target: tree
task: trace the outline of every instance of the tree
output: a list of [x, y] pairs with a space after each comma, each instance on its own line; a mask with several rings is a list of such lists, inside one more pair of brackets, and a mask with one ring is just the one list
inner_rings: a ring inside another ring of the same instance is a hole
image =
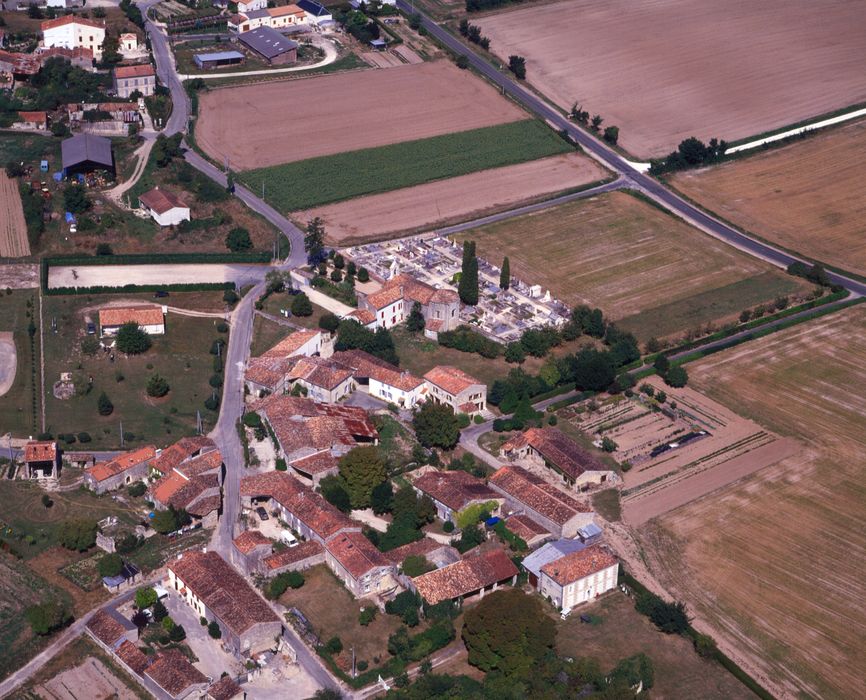
[[45, 636], [69, 623], [72, 618], [72, 614], [62, 602], [55, 600], [28, 607], [25, 612], [25, 617], [30, 624], [33, 631], [36, 635]]
[[617, 443], [609, 437], [604, 437], [601, 443], [601, 447], [604, 452], [611, 453], [615, 451], [618, 447]]
[[707, 148], [704, 143], [695, 137], [689, 137], [681, 142], [678, 147], [678, 152], [687, 165], [695, 165], [702, 164], [707, 157]]
[[137, 627], [140, 636], [141, 630], [147, 627], [150, 622], [150, 616], [142, 610], [140, 609], [133, 614], [131, 618], [131, 622]]
[[340, 321], [339, 317], [332, 313], [328, 312], [321, 316], [318, 322], [318, 327], [323, 330], [332, 333], [336, 332], [337, 328], [339, 327]]
[[460, 431], [458, 422], [452, 408], [445, 404], [439, 404], [432, 401], [428, 401], [415, 411], [413, 418], [413, 428], [420, 443], [425, 447], [437, 447], [448, 450], [452, 449], [459, 442]]
[[357, 278], [359, 283], [365, 283], [369, 281], [369, 271], [364, 267], [358, 268]]
[[423, 331], [425, 327], [425, 320], [422, 311], [421, 304], [417, 301], [415, 301], [412, 306], [411, 310], [406, 322], [407, 331], [408, 330], [415, 333]]
[[526, 78], [526, 62], [524, 57], [517, 55], [509, 55], [509, 69], [520, 81]]
[[685, 606], [682, 602], [666, 602], [649, 591], [638, 595], [635, 604], [636, 611], [649, 617], [659, 630], [667, 634], [681, 634], [687, 631], [689, 626], [689, 620]]
[[171, 641], [177, 643], [183, 641], [186, 637], [185, 628], [181, 625], [176, 624], [170, 629], [168, 634]]
[[676, 388], [680, 388], [686, 386], [688, 379], [688, 375], [686, 369], [679, 365], [670, 368], [666, 373], [664, 377], [665, 382], [670, 386]]
[[59, 540], [62, 546], [68, 549], [81, 552], [85, 551], [94, 545], [96, 539], [97, 525], [96, 521], [90, 520], [79, 519], [75, 520], [69, 520], [62, 523], [59, 532]]
[[156, 398], [164, 397], [170, 390], [170, 384], [159, 374], [155, 372], [148, 380], [146, 387], [146, 391], [148, 396]]
[[653, 366], [657, 373], [661, 376], [666, 375], [670, 368], [670, 361], [668, 357], [660, 354], [656, 358], [653, 364]]
[[461, 302], [470, 306], [475, 306], [478, 302], [478, 263], [475, 251], [475, 243], [470, 241], [464, 241], [463, 248], [463, 256], [460, 279], [458, 283], [458, 292]]
[[44, 508], [49, 508], [53, 505], [53, 501], [52, 500], [48, 494], [43, 494], [41, 498], [41, 502]]
[[352, 508], [350, 496], [343, 480], [333, 475], [329, 475], [321, 479], [319, 483], [320, 492], [327, 501], [344, 513], [350, 512]]
[[308, 221], [305, 232], [304, 245], [309, 260], [313, 265], [324, 257], [324, 242], [325, 234], [324, 223], [320, 217], [316, 217]]
[[313, 313], [313, 306], [308, 296], [302, 292], [295, 295], [292, 300], [291, 307], [291, 312], [294, 316], [305, 317], [311, 316]]
[[253, 245], [248, 229], [241, 227], [234, 227], [227, 234], [225, 242], [226, 247], [233, 252], [245, 252], [253, 249]]
[[338, 269], [334, 269], [330, 274], [330, 278], [333, 282], [338, 283], [343, 280], [343, 275], [342, 270]]
[[460, 54], [456, 59], [456, 63], [457, 67], [463, 70], [467, 69], [469, 66], [469, 61], [468, 57], [464, 54]]
[[521, 342], [511, 342], [506, 346], [505, 357], [506, 362], [521, 364], [526, 360], [526, 352]]
[[223, 301], [230, 306], [232, 306], [238, 302], [240, 298], [237, 292], [233, 289], [225, 289], [223, 296]]
[[615, 369], [608, 353], [603, 352], [593, 349], [587, 348], [580, 351], [575, 357], [573, 374], [576, 387], [581, 390], [601, 391], [607, 388], [615, 378]]
[[118, 576], [121, 572], [123, 568], [123, 561], [119, 554], [113, 553], [108, 553], [101, 557], [98, 564], [98, 569], [100, 577], [111, 577]]
[[345, 484], [353, 509], [364, 509], [370, 505], [372, 490], [386, 479], [386, 465], [378, 446], [363, 446], [354, 448], [339, 459], [339, 473]]
[[327, 641], [325, 645], [325, 650], [331, 654], [336, 655], [343, 651], [343, 644], [339, 636], [334, 636]]
[[135, 594], [135, 605], [140, 609], [148, 608], [154, 605], [158, 599], [156, 591], [151, 587], [140, 587]]
[[616, 126], [609, 126], [605, 128], [603, 133], [603, 137], [605, 141], [613, 145], [617, 145], [619, 133], [619, 128]]
[[155, 517], [151, 520], [151, 524], [156, 531], [162, 534], [167, 534], [178, 530], [191, 520], [185, 510], [181, 509], [176, 509], [171, 505], [168, 510], [160, 510], [155, 513]]
[[467, 552], [485, 541], [486, 537], [484, 531], [476, 525], [472, 525], [463, 529], [460, 538], [454, 546], [461, 554]]
[[228, 170], [226, 175], [226, 179], [227, 183], [226, 186], [226, 190], [229, 194], [234, 193], [235, 189], [234, 176], [232, 171]]
[[508, 256], [505, 256], [501, 268], [499, 285], [502, 290], [508, 290], [510, 286], [510, 281], [511, 277], [510, 272], [510, 261]]
[[534, 667], [553, 646], [555, 638], [555, 628], [544, 613], [539, 600], [515, 588], [495, 592], [483, 598], [480, 603], [466, 611], [462, 637], [468, 651], [468, 659], [470, 663], [486, 672], [496, 670], [513, 677], [529, 677]]
[[594, 131], [598, 131], [604, 119], [599, 115], [597, 114], [592, 117], [591, 122], [591, 127]]
[[410, 555], [404, 559], [401, 565], [402, 572], [407, 576], [413, 578], [419, 576], [436, 568], [422, 555]]
[[222, 635], [221, 629], [218, 623], [214, 620], [208, 624], [208, 633], [212, 639], [220, 639]]
[[156, 622], [160, 622], [168, 616], [168, 612], [166, 607], [161, 601], [157, 600], [154, 604], [152, 608], [153, 617]]
[[392, 508], [393, 498], [393, 488], [389, 480], [385, 480], [373, 488], [370, 498], [370, 506], [375, 514], [380, 515], [390, 512]]
[[83, 185], [73, 184], [66, 187], [63, 194], [64, 204], [66, 211], [76, 214], [82, 214], [90, 208], [90, 201], [88, 200], [86, 190]]
[[114, 409], [113, 403], [110, 400], [106, 393], [103, 391], [98, 398], [97, 407], [99, 415], [106, 416], [111, 415]]
[[377, 609], [374, 605], [369, 605], [361, 609], [358, 620], [360, 625], [366, 627], [376, 618]]
[[143, 329], [135, 321], [124, 323], [119, 329], [116, 337], [118, 350], [123, 353], [129, 355], [136, 355], [146, 352], [151, 346], [152, 342], [148, 333]]

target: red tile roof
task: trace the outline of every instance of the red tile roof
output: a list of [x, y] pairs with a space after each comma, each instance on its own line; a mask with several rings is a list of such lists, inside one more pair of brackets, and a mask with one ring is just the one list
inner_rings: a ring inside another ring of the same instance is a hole
[[240, 686], [229, 676], [225, 676], [208, 688], [207, 695], [211, 700], [231, 700], [243, 692]]
[[409, 556], [424, 556], [444, 547], [450, 546], [436, 541], [428, 537], [394, 548], [382, 554], [393, 563], [399, 565]]
[[473, 386], [478, 385], [485, 387], [484, 383], [459, 369], [453, 366], [441, 365], [433, 368], [424, 375], [424, 379], [439, 387], [449, 394], [455, 396]]
[[376, 314], [367, 309], [355, 309], [344, 317], [356, 320], [363, 325], [367, 325], [374, 322], [376, 319]]
[[249, 360], [244, 376], [245, 381], [253, 383], [274, 392], [281, 386], [294, 365], [293, 358], [289, 357], [263, 355]]
[[338, 460], [328, 451], [322, 451], [312, 455], [291, 461], [291, 466], [295, 469], [305, 474], [312, 475], [333, 471], [338, 469]]
[[418, 591], [429, 604], [434, 605], [445, 600], [450, 600], [473, 593], [480, 589], [513, 577], [518, 574], [517, 568], [505, 552], [499, 549], [495, 549], [469, 556], [458, 562], [416, 577], [413, 581]]
[[125, 640], [118, 648], [115, 653], [133, 672], [139, 675], [145, 670], [150, 662], [150, 660], [136, 645], [128, 640]]
[[367, 296], [367, 302], [378, 310], [384, 309], [404, 299], [403, 289], [399, 286], [384, 288]]
[[174, 469], [189, 478], [219, 470], [223, 462], [220, 450], [212, 450], [191, 458], [174, 467]]
[[356, 379], [369, 378], [403, 391], [412, 391], [423, 384], [423, 380], [393, 365], [362, 350], [354, 350], [334, 352], [333, 359], [351, 368]]
[[510, 517], [505, 520], [505, 524], [506, 528], [519, 537], [528, 542], [535, 537], [552, 534], [547, 532], [544, 527], [528, 516], [524, 514], [518, 514]]
[[43, 21], [41, 24], [41, 30], [44, 31], [69, 24], [77, 24], [105, 30], [105, 23], [79, 17], [72, 15], [67, 15], [62, 17], [50, 20]]
[[231, 566], [217, 553], [212, 551], [207, 552], [189, 551], [184, 554], [182, 559], [170, 562], [168, 567], [230, 630], [239, 635], [254, 625], [261, 623], [279, 622], [279, 619], [272, 609], [235, 569]]
[[175, 696], [179, 695], [190, 686], [207, 683], [207, 677], [200, 671], [193, 666], [182, 652], [176, 649], [169, 649], [159, 654], [151, 665], [145, 670], [145, 674], [170, 695]]
[[128, 453], [120, 455], [109, 461], [101, 462], [85, 469], [85, 474], [90, 475], [96, 482], [100, 482], [136, 467], [153, 459], [156, 455], [156, 449], [153, 445], [148, 445]]
[[529, 445], [543, 456], [545, 460], [554, 465], [560, 471], [574, 480], [587, 471], [609, 471], [608, 467], [597, 458], [561, 431], [552, 427], [543, 428], [532, 428], [504, 443], [500, 449], [500, 454], [506, 454], [512, 450], [519, 449]]
[[294, 547], [288, 548], [264, 558], [263, 561], [269, 570], [278, 569], [293, 564], [321, 555], [324, 549], [318, 541], [311, 540], [300, 543]]
[[160, 479], [150, 487], [150, 492], [155, 500], [163, 504], [167, 505], [171, 497], [181, 489], [189, 481], [186, 477], [174, 471], [168, 475]]
[[117, 307], [104, 308], [99, 311], [99, 320], [102, 327], [120, 326], [129, 322], [137, 322], [140, 326], [157, 325], [164, 324], [164, 318], [161, 306], [148, 305], [147, 306]]
[[296, 5], [292, 4], [289, 4], [281, 7], [269, 8], [267, 11], [271, 17], [277, 17], [287, 15], [304, 15], [304, 11]]
[[91, 617], [86, 626], [89, 631], [106, 646], [111, 647], [127, 632], [127, 628], [104, 609], [100, 609]]
[[341, 533], [326, 543], [325, 548], [340, 565], [356, 580], [377, 568], [393, 566], [391, 561], [387, 558], [359, 531]]
[[499, 489], [514, 500], [559, 525], [563, 525], [578, 514], [592, 512], [591, 507], [579, 501], [522, 468], [515, 466], [506, 466], [497, 471], [488, 482], [495, 490]]
[[592, 575], [617, 564], [617, 558], [611, 553], [600, 545], [592, 545], [583, 549], [568, 554], [554, 561], [549, 562], [541, 567], [541, 572], [549, 577], [560, 586], [565, 586]]
[[452, 510], [457, 511], [461, 510], [471, 503], [488, 501], [495, 499], [502, 499], [502, 496], [488, 487], [485, 482], [463, 471], [440, 471], [432, 470], [413, 480], [411, 485]]
[[292, 333], [263, 354], [262, 357], [291, 357], [300, 349], [309, 342], [321, 336], [321, 332], [312, 330], [299, 330]]
[[211, 449], [216, 446], [211, 439], [203, 436], [198, 436], [194, 437], [185, 437], [162, 451], [160, 455], [150, 464], [151, 467], [165, 474], [169, 472], [174, 468], [190, 457], [195, 453], [205, 449]]
[[24, 452], [24, 458], [25, 462], [31, 462], [54, 461], [57, 456], [57, 442], [46, 442], [30, 441], [25, 445]]
[[273, 545], [273, 542], [258, 530], [248, 530], [243, 532], [232, 541], [236, 549], [245, 555], [248, 554], [258, 547], [263, 546], [269, 547]]
[[161, 215], [175, 208], [188, 208], [186, 204], [178, 197], [170, 191], [155, 188], [138, 196], [139, 202], [145, 207]]
[[327, 391], [333, 390], [352, 377], [352, 371], [340, 363], [336, 361], [319, 357], [309, 357], [302, 356], [294, 358], [286, 375], [293, 381], [300, 379], [313, 386], [319, 387]]
[[18, 114], [20, 120], [29, 123], [31, 122], [41, 124], [47, 124], [47, 113], [43, 111], [19, 111]]
[[139, 64], [141, 65], [120, 66], [115, 68], [114, 71], [115, 77], [120, 78], [128, 78], [152, 76], [156, 74], [153, 66], [149, 64]]

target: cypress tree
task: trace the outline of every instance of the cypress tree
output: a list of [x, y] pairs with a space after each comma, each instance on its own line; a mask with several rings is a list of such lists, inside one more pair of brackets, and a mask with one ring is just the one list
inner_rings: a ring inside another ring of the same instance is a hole
[[510, 286], [510, 262], [508, 256], [505, 256], [502, 265], [499, 285], [502, 290], [508, 290]]

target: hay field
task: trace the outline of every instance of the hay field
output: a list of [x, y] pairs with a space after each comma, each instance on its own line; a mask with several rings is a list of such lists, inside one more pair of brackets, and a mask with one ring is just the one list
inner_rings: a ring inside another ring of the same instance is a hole
[[384, 70], [340, 73], [304, 79], [275, 82], [209, 91], [200, 96], [199, 116], [195, 131], [197, 143], [209, 155], [221, 163], [228, 157], [232, 169], [240, 171], [463, 131], [525, 119], [528, 115], [482, 80], [455, 67], [450, 61], [442, 60]]
[[670, 179], [675, 187], [701, 204], [740, 226], [774, 243], [831, 265], [866, 275], [866, 236], [863, 231], [866, 218], [866, 199], [862, 191], [862, 183], [866, 176], [866, 120], [845, 125], [767, 153], [761, 153], [716, 167], [678, 174]]
[[304, 211], [294, 214], [298, 220], [306, 221], [318, 215], [325, 223], [329, 241], [337, 245], [346, 245], [387, 234], [423, 230], [484, 215], [602, 179], [605, 175], [605, 170], [594, 161], [580, 154], [570, 153], [499, 168], [491, 169]]
[[644, 548], [656, 562], [662, 583], [712, 627], [728, 646], [751, 658], [779, 697], [852, 698], [862, 693], [866, 626], [864, 562], [866, 558], [866, 404], [866, 307], [857, 306], [737, 347], [689, 365], [690, 385], [779, 433], [801, 441], [799, 453], [723, 491], [668, 514], [641, 531]]
[[17, 180], [8, 177], [4, 169], [0, 174], [0, 209], [4, 214], [0, 221], [0, 257], [22, 257], [30, 255], [30, 249], [27, 233], [27, 229]]
[[507, 64], [510, 53], [527, 58], [527, 80], [565, 110], [579, 99], [590, 112], [621, 128], [619, 144], [638, 157], [663, 156], [685, 138], [693, 135], [706, 140], [713, 137], [734, 141], [866, 100], [866, 71], [862, 70], [866, 47], [866, 4], [858, 0], [828, 0], [818, 3], [782, 1], [716, 0], [568, 0], [541, 6], [536, 5], [479, 18], [477, 23], [491, 40], [491, 50]]
[[504, 254], [510, 256], [512, 274], [529, 283], [540, 284], [568, 304], [584, 303], [601, 307], [609, 318], [624, 319], [621, 324], [641, 339], [667, 336], [738, 314], [743, 309], [804, 288], [801, 282], [710, 237], [626, 193], [613, 192], [467, 231], [457, 238], [476, 240], [480, 255], [499, 265]]

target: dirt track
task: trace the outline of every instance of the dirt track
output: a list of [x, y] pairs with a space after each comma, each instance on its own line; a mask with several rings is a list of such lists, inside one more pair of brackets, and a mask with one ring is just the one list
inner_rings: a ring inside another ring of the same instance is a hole
[[866, 71], [862, 68], [866, 47], [866, 5], [860, 0], [799, 1], [707, 0], [571, 0], [501, 12], [477, 20], [497, 56], [507, 64], [510, 53], [527, 57], [527, 80], [565, 110], [579, 100], [591, 114], [601, 114], [606, 124], [620, 126], [620, 145], [640, 157], [665, 155], [683, 139], [693, 135], [706, 140], [714, 136], [731, 141], [806, 119], [866, 99]]
[[30, 248], [27, 234], [27, 230], [17, 180], [9, 178], [4, 170], [0, 170], [0, 211], [2, 215], [0, 219], [0, 257], [22, 257], [30, 255]]
[[116, 265], [65, 267], [51, 267], [49, 273], [49, 288], [64, 287], [121, 286], [131, 284], [145, 285], [206, 282], [239, 281], [250, 277], [250, 271], [259, 271], [262, 266], [217, 264], [167, 264], [163, 265]]
[[524, 119], [527, 115], [483, 81], [457, 68], [448, 60], [414, 65], [397, 66], [386, 70], [354, 71], [310, 78], [215, 90], [203, 94], [200, 99], [200, 116], [196, 128], [196, 138], [200, 147], [220, 163], [228, 157], [234, 171], [258, 168], [315, 157], [478, 128]]
[[579, 154], [568, 154], [475, 173], [395, 191], [352, 200], [297, 213], [295, 218], [305, 221], [319, 215], [325, 222], [329, 240], [344, 246], [347, 242], [391, 233], [418, 230], [486, 213], [601, 179], [604, 175], [604, 170], [593, 161]]

